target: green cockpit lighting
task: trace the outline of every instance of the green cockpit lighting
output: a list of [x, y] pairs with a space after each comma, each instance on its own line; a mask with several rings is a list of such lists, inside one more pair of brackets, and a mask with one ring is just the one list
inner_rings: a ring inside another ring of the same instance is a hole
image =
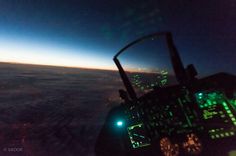
[[[226, 137], [234, 136], [236, 131], [236, 123], [235, 108], [233, 99], [228, 99], [222, 92], [218, 91], [214, 91], [212, 92], [200, 92], [195, 94], [197, 101], [198, 105], [202, 112], [202, 116], [205, 121], [209, 124], [209, 134], [212, 139], [218, 139]], [[215, 122], [219, 123], [216, 125], [211, 123], [217, 123]]]

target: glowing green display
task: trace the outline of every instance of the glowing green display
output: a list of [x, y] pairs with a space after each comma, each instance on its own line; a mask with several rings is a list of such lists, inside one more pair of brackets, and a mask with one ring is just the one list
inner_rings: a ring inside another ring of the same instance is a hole
[[148, 82], [143, 82], [142, 79], [143, 76], [140, 76], [143, 74], [136, 74], [132, 76], [132, 83], [133, 85], [141, 90], [147, 90], [151, 89], [156, 86], [162, 87], [162, 86], [166, 85], [168, 81], [167, 77], [168, 73], [169, 72], [165, 70], [161, 70], [159, 74], [158, 73], [156, 77], [155, 75], [155, 79], [154, 81], [150, 83], [151, 82], [146, 83]]
[[229, 101], [234, 108], [235, 110], [236, 108], [236, 99], [231, 99], [233, 100], [229, 100]]
[[209, 127], [211, 127], [208, 132], [209, 132], [210, 137], [213, 139], [217, 139], [227, 137], [234, 136], [236, 131], [236, 119], [234, 113], [235, 115], [235, 105], [234, 107], [235, 101], [233, 100], [229, 101], [221, 92], [214, 91], [216, 92], [200, 92], [196, 94], [195, 94], [197, 102], [199, 106], [199, 107], [202, 111], [202, 116], [205, 121], [209, 122]]
[[235, 132], [234, 131], [222, 132], [221, 133], [222, 129], [217, 129], [215, 130], [213, 129], [209, 131], [209, 133], [212, 139], [216, 139], [221, 138], [233, 136], [235, 135]]
[[137, 148], [147, 146], [151, 144], [150, 141], [150, 140], [146, 135], [146, 131], [145, 131], [143, 123], [141, 123], [131, 126], [130, 125], [127, 129], [130, 140], [133, 148]]

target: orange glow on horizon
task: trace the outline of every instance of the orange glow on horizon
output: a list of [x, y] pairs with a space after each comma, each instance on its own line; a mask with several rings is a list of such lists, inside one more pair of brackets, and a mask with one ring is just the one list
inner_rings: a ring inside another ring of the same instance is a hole
[[116, 67], [112, 60], [107, 56], [100, 56], [99, 53], [95, 53], [84, 49], [75, 49], [61, 48], [54, 46], [49, 46], [38, 44], [21, 43], [10, 41], [6, 42], [6, 40], [2, 40], [2, 42], [0, 38], [0, 62], [8, 63], [21, 64], [41, 65], [52, 66], [75, 68], [97, 69], [104, 70], [116, 70]]
[[39, 64], [35, 63], [23, 62], [16, 62], [4, 61], [0, 61], [0, 63], [15, 64], [28, 65], [43, 66], [59, 67], [72, 68], [84, 69], [88, 69], [89, 71], [89, 69], [94, 70], [104, 70], [117, 71], [118, 69], [112, 67], [108, 68], [110, 67], [90, 67], [76, 66], [64, 65], [48, 64]]

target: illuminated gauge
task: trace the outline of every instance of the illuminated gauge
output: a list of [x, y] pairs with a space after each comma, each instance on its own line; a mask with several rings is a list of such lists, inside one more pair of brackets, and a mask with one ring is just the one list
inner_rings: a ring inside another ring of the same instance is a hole
[[172, 144], [168, 138], [166, 137], [167, 138], [162, 138], [160, 141], [160, 147], [162, 152], [164, 156], [178, 156], [179, 154], [179, 148], [178, 144]]
[[202, 149], [202, 145], [199, 139], [195, 134], [191, 133], [192, 134], [188, 134], [187, 137], [187, 141], [183, 143], [183, 147], [184, 149], [187, 153], [196, 155], [200, 153]]

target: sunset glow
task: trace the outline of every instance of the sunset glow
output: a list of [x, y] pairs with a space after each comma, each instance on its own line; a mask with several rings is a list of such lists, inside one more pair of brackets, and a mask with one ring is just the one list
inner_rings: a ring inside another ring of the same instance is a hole
[[29, 64], [46, 65], [61, 66], [68, 67], [89, 68], [102, 69], [113, 70], [116, 68], [113, 64], [112, 59], [105, 59], [104, 57], [100, 57], [98, 56], [94, 57], [94, 55], [90, 55], [91, 51], [81, 50], [69, 50], [65, 48], [51, 47], [43, 45], [37, 44], [18, 43], [14, 42], [7, 42], [3, 40], [2, 41], [0, 40], [1, 41], [0, 46], [0, 62], [5, 62], [18, 63]]

